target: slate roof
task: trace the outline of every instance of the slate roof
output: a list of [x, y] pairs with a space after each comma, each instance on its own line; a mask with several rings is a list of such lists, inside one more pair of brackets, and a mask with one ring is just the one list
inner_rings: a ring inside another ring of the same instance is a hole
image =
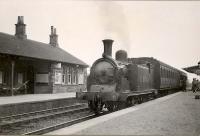
[[88, 65], [84, 62], [70, 54], [62, 49], [58, 47], [53, 47], [52, 45], [39, 42], [27, 39], [23, 40], [16, 37], [15, 36], [3, 33], [0, 32], [0, 53], [5, 54], [20, 56], [32, 58], [45, 60], [57, 62], [61, 62], [65, 63], [76, 64], [81, 65], [87, 67]]

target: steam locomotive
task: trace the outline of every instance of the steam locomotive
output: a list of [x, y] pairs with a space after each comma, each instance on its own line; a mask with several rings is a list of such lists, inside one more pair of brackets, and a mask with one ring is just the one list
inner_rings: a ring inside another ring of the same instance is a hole
[[116, 52], [116, 57], [115, 61], [112, 57], [112, 46], [113, 40], [107, 39], [103, 40], [104, 50], [102, 57], [94, 62], [92, 66], [90, 71], [90, 75], [88, 78], [88, 83], [87, 92], [83, 93], [77, 93], [77, 98], [87, 100], [90, 108], [92, 110], [96, 113], [102, 112], [103, 107], [108, 109], [108, 111], [113, 111], [145, 101], [164, 95], [170, 92], [176, 91], [185, 88], [187, 78], [187, 74], [173, 67], [153, 58], [146, 57], [136, 58], [127, 58], [127, 54], [125, 50], [120, 50]]

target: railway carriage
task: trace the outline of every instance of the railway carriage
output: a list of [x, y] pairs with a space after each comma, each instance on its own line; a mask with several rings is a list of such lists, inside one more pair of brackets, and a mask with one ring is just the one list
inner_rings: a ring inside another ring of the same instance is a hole
[[184, 87], [186, 83], [187, 77], [186, 73], [183, 72], [167, 64], [155, 59], [151, 57], [142, 57], [140, 58], [133, 58], [129, 59], [129, 62], [141, 63], [143, 61], [147, 61], [151, 63], [154, 67], [154, 79], [153, 77], [154, 88], [159, 91], [158, 92], [160, 95], [165, 94], [169, 92], [179, 90], [179, 89]]

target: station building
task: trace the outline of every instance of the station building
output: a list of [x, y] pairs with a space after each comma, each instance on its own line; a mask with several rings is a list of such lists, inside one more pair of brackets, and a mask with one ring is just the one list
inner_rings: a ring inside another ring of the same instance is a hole
[[58, 36], [56, 33], [56, 29], [52, 25], [51, 28], [50, 40], [49, 44], [44, 43], [27, 39], [26, 30], [26, 24], [24, 24], [24, 20], [23, 16], [19, 16], [17, 24], [15, 24], [16, 30], [15, 35], [12, 35], [0, 32], [0, 96], [10, 95], [25, 94], [51, 93], [71, 92], [80, 91], [85, 91], [86, 87], [87, 69], [88, 65], [81, 60], [77, 58], [60, 48], [58, 44]]

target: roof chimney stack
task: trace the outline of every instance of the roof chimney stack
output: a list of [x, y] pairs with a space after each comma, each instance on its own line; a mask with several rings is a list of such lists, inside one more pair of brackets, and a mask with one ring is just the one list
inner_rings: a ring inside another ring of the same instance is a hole
[[58, 47], [58, 35], [56, 33], [56, 27], [55, 29], [52, 25], [51, 27], [51, 31], [50, 38], [50, 44], [55, 47]]
[[18, 16], [18, 20], [16, 25], [15, 23], [16, 29], [16, 31], [15, 36], [20, 39], [27, 39], [26, 30], [26, 24], [24, 24], [24, 17], [22, 16]]
[[113, 40], [109, 39], [104, 39], [106, 40], [102, 40], [104, 45], [104, 52], [102, 56], [104, 57], [108, 56], [112, 57], [112, 46]]

